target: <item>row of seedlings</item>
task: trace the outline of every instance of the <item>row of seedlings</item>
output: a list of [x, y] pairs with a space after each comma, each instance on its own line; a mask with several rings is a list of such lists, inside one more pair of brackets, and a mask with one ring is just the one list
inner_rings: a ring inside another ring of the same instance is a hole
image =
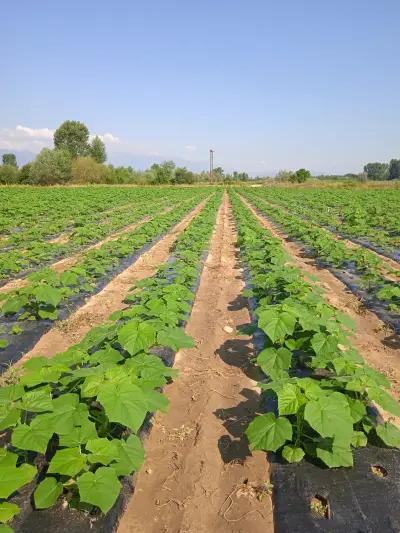
[[80, 343], [51, 358], [37, 357], [26, 362], [21, 375], [11, 383], [0, 389], [0, 430], [6, 432], [7, 438], [0, 455], [0, 521], [13, 521], [11, 525], [18, 531], [54, 530], [55, 523], [60, 530], [85, 531], [94, 527], [99, 531], [111, 531], [133, 489], [131, 474], [139, 469], [143, 461], [144, 451], [141, 439], [149, 427], [149, 413], [168, 410], [168, 401], [160, 390], [177, 373], [171, 366], [174, 352], [182, 348], [194, 346], [194, 340], [184, 332], [184, 324], [191, 310], [204, 257], [211, 235], [221, 198], [219, 193], [213, 197], [177, 240], [172, 259], [160, 267], [154, 276], [138, 282], [127, 299], [127, 308], [111, 315], [109, 322], [90, 331]]
[[[262, 392], [261, 411], [248, 426], [246, 433], [251, 449], [272, 452], [272, 480], [276, 485], [274, 493], [277, 531], [314, 531], [315, 524], [309, 512], [313, 505], [327, 517], [335, 517], [339, 529], [350, 522], [355, 526], [375, 509], [371, 504], [372, 495], [378, 482], [379, 496], [373, 496], [387, 512], [387, 521], [394, 515], [388, 507], [393, 501], [393, 495], [399, 493], [395, 474], [400, 472], [399, 452], [396, 448], [400, 447], [400, 430], [389, 421], [384, 421], [374, 405], [395, 416], [400, 416], [400, 406], [390, 393], [390, 383], [384, 375], [369, 367], [351, 343], [351, 335], [354, 325], [349, 317], [324, 301], [321, 289], [313, 283], [313, 278], [306, 279], [301, 271], [291, 263], [279, 240], [259, 224], [256, 218], [234, 193], [232, 199], [239, 236], [238, 243], [243, 261], [249, 270], [250, 285], [244, 294], [255, 301], [255, 321], [251, 331], [263, 331], [263, 344], [255, 361], [267, 378], [260, 385]], [[386, 464], [392, 475], [382, 479], [375, 478], [371, 465], [377, 457]], [[354, 456], [357, 466], [350, 475], [347, 470], [337, 468], [354, 466]], [[321, 493], [332, 496], [333, 500], [329, 507]], [[365, 501], [357, 491], [369, 493]], [[346, 487], [340, 497], [334, 491]]]
[[0, 310], [0, 357], [3, 365], [14, 362], [35, 345], [40, 336], [50, 329], [55, 320], [64, 319], [83, 302], [88, 295], [98, 292], [117, 274], [123, 271], [175, 225], [199, 203], [199, 198], [192, 198], [171, 211], [161, 213], [130, 232], [124, 233], [114, 240], [106, 242], [98, 248], [87, 251], [75, 265], [60, 274], [49, 267], [28, 276], [28, 284], [4, 295], [5, 300]]
[[28, 232], [17, 219], [18, 230], [15, 234], [0, 241], [0, 278], [3, 284], [9, 279], [19, 276], [25, 276], [39, 267], [60, 259], [71, 253], [102, 239], [126, 226], [132, 224], [154, 209], [159, 212], [163, 203], [165, 207], [193, 196], [185, 191], [183, 194], [168, 194], [162, 197], [158, 194], [138, 193], [137, 199], [126, 206], [114, 208], [110, 211], [85, 211], [71, 221], [63, 218], [63, 214], [59, 212], [59, 218], [63, 232], [59, 234], [60, 240], [53, 234], [50, 238], [45, 238], [47, 225], [44, 221], [39, 228], [34, 226]]
[[[400, 331], [400, 287], [397, 281], [381, 274], [382, 266], [382, 260], [375, 254], [369, 250], [362, 247], [354, 249], [348, 247], [329, 232], [318, 226], [299, 217], [266, 203], [255, 194], [251, 193], [244, 194], [259, 211], [263, 216], [267, 216], [273, 223], [278, 223], [291, 238], [306, 246], [312, 256], [324, 267], [328, 268], [338, 278], [386, 323], [390, 325], [395, 331]], [[394, 274], [399, 273], [393, 269]]]

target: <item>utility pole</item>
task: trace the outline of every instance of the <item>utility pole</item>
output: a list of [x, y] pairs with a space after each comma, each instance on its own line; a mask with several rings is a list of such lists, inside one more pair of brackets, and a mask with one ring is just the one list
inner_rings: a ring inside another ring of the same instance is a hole
[[213, 173], [213, 158], [214, 150], [212, 149], [210, 149], [209, 160], [210, 158], [210, 167], [209, 172], [210, 180], [212, 179]]

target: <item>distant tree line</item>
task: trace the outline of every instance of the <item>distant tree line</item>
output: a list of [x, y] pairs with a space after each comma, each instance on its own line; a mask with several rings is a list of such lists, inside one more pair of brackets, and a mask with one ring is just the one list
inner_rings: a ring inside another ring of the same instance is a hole
[[388, 163], [383, 163], [379, 162], [369, 163], [364, 166], [364, 171], [368, 179], [378, 181], [400, 179], [400, 159], [393, 159]]
[[116, 167], [110, 164], [106, 165], [107, 155], [104, 142], [97, 135], [90, 141], [89, 129], [81, 122], [67, 120], [54, 132], [54, 149], [44, 148], [33, 161], [18, 168], [15, 153], [4, 153], [2, 159], [3, 163], [0, 167], [0, 184], [31, 184], [36, 185], [81, 184], [188, 184], [207, 181], [218, 182], [245, 181], [250, 177], [245, 173], [225, 174], [221, 167], [217, 167], [211, 176], [207, 172], [195, 173], [184, 167], [177, 167], [173, 161], [167, 161], [153, 164], [149, 169], [142, 171], [134, 170], [131, 166], [125, 167]]

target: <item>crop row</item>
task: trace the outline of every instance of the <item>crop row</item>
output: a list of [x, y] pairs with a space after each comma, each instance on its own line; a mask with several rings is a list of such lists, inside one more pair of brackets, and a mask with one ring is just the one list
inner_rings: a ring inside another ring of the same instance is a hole
[[[159, 190], [154, 194], [147, 192], [138, 195], [136, 201], [108, 212], [100, 211], [87, 212], [74, 220], [74, 225], [68, 232], [64, 232], [60, 240], [47, 240], [42, 237], [46, 232], [46, 224], [42, 224], [39, 228], [35, 228], [28, 233], [17, 233], [18, 238], [24, 237], [14, 247], [6, 246], [0, 251], [0, 279], [6, 279], [11, 276], [27, 272], [31, 269], [57, 259], [64, 257], [68, 254], [94, 242], [98, 241], [114, 232], [139, 220], [145, 215], [155, 210], [159, 211], [163, 206], [166, 208], [193, 197], [193, 191], [181, 190], [173, 193], [169, 192], [161, 197]], [[58, 219], [62, 221], [62, 213]], [[63, 225], [68, 224], [65, 219]]]
[[103, 279], [136, 254], [145, 246], [167, 231], [195, 206], [201, 198], [192, 197], [171, 212], [163, 213], [144, 223], [130, 232], [122, 234], [115, 240], [106, 242], [98, 248], [89, 250], [72, 268], [60, 273], [48, 268], [30, 275], [26, 285], [2, 296], [4, 301], [0, 311], [3, 338], [0, 341], [0, 349], [7, 349], [11, 353], [13, 349], [13, 345], [19, 342], [19, 336], [23, 333], [28, 324], [32, 330], [32, 320], [55, 321], [59, 316], [60, 310], [64, 310], [64, 318], [71, 308], [67, 302], [83, 301], [83, 297], [101, 288]]
[[377, 299], [385, 304], [388, 310], [397, 320], [400, 316], [400, 288], [397, 282], [381, 274], [382, 268], [382, 260], [374, 253], [361, 247], [356, 249], [347, 247], [343, 242], [336, 239], [334, 235], [313, 223], [284, 210], [265, 203], [256, 193], [250, 192], [243, 193], [260, 212], [279, 224], [289, 236], [298, 240], [309, 248], [311, 252], [328, 264], [353, 274], [359, 278], [360, 286]]
[[139, 469], [144, 459], [144, 450], [138, 435], [148, 413], [167, 409], [169, 403], [160, 390], [176, 372], [164, 364], [162, 357], [172, 350], [194, 346], [194, 342], [184, 331], [183, 324], [191, 310], [202, 257], [210, 238], [221, 196], [217, 194], [212, 197], [201, 212], [177, 239], [172, 259], [160, 267], [154, 276], [138, 282], [126, 300], [127, 308], [112, 315], [107, 323], [91, 330], [80, 343], [50, 359], [38, 357], [25, 362], [21, 376], [11, 384], [0, 389], [0, 431], [8, 431], [9, 441], [0, 452], [0, 497], [4, 500], [0, 505], [0, 520], [7, 522], [19, 512], [18, 503], [25, 501], [33, 490], [34, 509], [42, 509], [53, 506], [60, 497], [71, 507], [98, 515], [100, 509], [104, 514], [114, 505], [120, 492], [122, 478]]
[[305, 279], [301, 271], [291, 263], [279, 240], [263, 227], [235, 193], [232, 200], [239, 237], [238, 242], [242, 258], [250, 273], [250, 287], [246, 289], [245, 295], [254, 299], [256, 323], [251, 330], [258, 328], [265, 334], [262, 348], [257, 357], [257, 363], [266, 376], [266, 381], [260, 384], [268, 412], [254, 417], [246, 432], [251, 448], [280, 453], [287, 462], [299, 462], [305, 457], [330, 467], [353, 466], [352, 449], [372, 444], [400, 447], [400, 430], [389, 422], [383, 423], [377, 411], [370, 406], [373, 402], [392, 415], [400, 415], [400, 406], [390, 394], [390, 384], [386, 377], [368, 366], [351, 343], [351, 332], [354, 326], [350, 318], [325, 302], [320, 288]]
[[[400, 194], [398, 190], [337, 190], [321, 189], [317, 190], [309, 189], [305, 190], [299, 189], [269, 188], [258, 192], [258, 195], [274, 203], [287, 208], [293, 213], [333, 230], [344, 236], [355, 239], [360, 239], [392, 255], [400, 250], [400, 224], [399, 217], [395, 215], [400, 212]], [[323, 204], [324, 209], [320, 209]]]

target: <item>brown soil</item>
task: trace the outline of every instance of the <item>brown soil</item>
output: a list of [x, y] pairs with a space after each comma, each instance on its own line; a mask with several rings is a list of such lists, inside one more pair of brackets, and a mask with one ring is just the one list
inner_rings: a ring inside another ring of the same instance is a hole
[[317, 266], [314, 260], [305, 257], [303, 249], [298, 245], [287, 240], [288, 236], [263, 217], [259, 215], [247, 200], [241, 197], [242, 201], [252, 212], [263, 226], [269, 230], [274, 236], [280, 239], [284, 248], [290, 255], [294, 263], [307, 273], [317, 277], [319, 285], [323, 288], [326, 300], [333, 306], [349, 315], [355, 322], [356, 330], [352, 340], [353, 347], [357, 348], [366, 361], [378, 370], [384, 373], [393, 384], [392, 393], [400, 400], [400, 337], [390, 332], [374, 313], [365, 309], [359, 299], [349, 291], [345, 285], [326, 269]]
[[195, 338], [197, 347], [178, 352], [174, 366], [179, 369], [179, 377], [164, 390], [171, 403], [168, 415], [157, 414], [154, 418], [154, 426], [145, 444], [147, 458], [137, 478], [136, 490], [119, 525], [119, 533], [199, 533], [272, 532], [272, 509], [268, 488], [269, 476], [265, 453], [257, 451], [253, 456], [249, 450], [243, 433], [258, 407], [259, 395], [255, 380], [259, 377], [250, 361], [254, 351], [249, 338], [235, 335], [235, 328], [240, 324], [250, 322], [245, 300], [240, 296], [243, 288], [242, 272], [238, 264], [235, 231], [227, 196], [225, 195], [191, 316], [186, 331]]
[[193, 212], [188, 215], [163, 238], [148, 251], [138, 258], [138, 260], [116, 277], [99, 293], [89, 298], [87, 302], [68, 318], [64, 321], [56, 324], [50, 331], [43, 335], [33, 349], [17, 362], [14, 366], [19, 366], [29, 358], [39, 355], [50, 357], [57, 353], [65, 350], [72, 345], [80, 341], [91, 328], [105, 322], [110, 314], [125, 307], [124, 300], [135, 281], [145, 278], [154, 274], [160, 264], [166, 261], [169, 255], [171, 247], [180, 233], [187, 227], [190, 222], [204, 207], [206, 201], [202, 201]]
[[63, 233], [56, 237], [49, 240], [48, 242], [52, 244], [65, 244], [69, 242], [70, 236], [69, 234], [65, 233]]

